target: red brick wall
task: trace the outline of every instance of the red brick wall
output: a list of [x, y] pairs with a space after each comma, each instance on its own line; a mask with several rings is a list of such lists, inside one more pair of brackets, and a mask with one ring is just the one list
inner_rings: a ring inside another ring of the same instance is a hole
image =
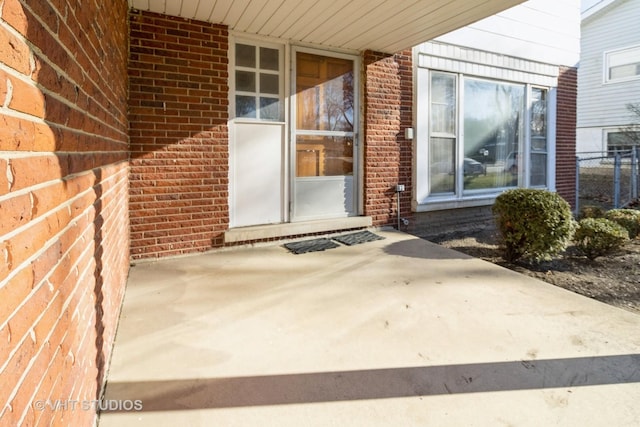
[[131, 168], [130, 182], [131, 230], [131, 257], [137, 259], [200, 251], [223, 244], [223, 233], [228, 224], [228, 132], [227, 128], [228, 108], [228, 75], [227, 66], [228, 35], [226, 27], [134, 10], [130, 14], [130, 116]]
[[576, 118], [577, 82], [577, 69], [570, 67], [562, 67], [558, 78], [557, 99], [556, 144], [556, 188], [558, 193], [574, 207], [575, 203], [576, 176]]
[[44, 400], [93, 400], [101, 393], [128, 271], [128, 183], [126, 54], [127, 38], [126, 2], [101, 3], [70, 0], [47, 1], [0, 0], [0, 196], [0, 378], [0, 425], [52, 425], [69, 426], [92, 425], [97, 417], [94, 411], [66, 411], [36, 408], [34, 402]]
[[412, 141], [404, 139], [405, 128], [412, 127], [413, 88], [411, 51], [405, 51], [391, 56], [376, 52], [366, 51], [363, 58], [364, 68], [364, 133], [365, 137], [364, 152], [364, 214], [372, 217], [374, 226], [397, 225], [396, 184], [405, 184], [405, 192], [401, 193], [400, 208], [401, 217], [411, 219], [412, 163]]

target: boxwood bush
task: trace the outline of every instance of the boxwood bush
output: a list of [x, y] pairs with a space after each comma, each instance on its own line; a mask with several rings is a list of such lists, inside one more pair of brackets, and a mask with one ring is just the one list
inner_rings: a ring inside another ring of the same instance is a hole
[[605, 218], [585, 218], [579, 221], [578, 227], [574, 235], [574, 243], [577, 250], [591, 260], [611, 253], [619, 249], [630, 239], [627, 230], [622, 226], [615, 222]]
[[604, 216], [605, 218], [615, 222], [625, 228], [628, 232], [630, 238], [635, 238], [640, 232], [640, 211], [631, 209], [614, 209], [607, 212]]
[[605, 210], [598, 206], [588, 205], [581, 208], [579, 215], [579, 219], [590, 218], [601, 218], [605, 216]]
[[521, 258], [536, 261], [548, 260], [558, 253], [566, 249], [571, 240], [575, 228], [575, 224], [569, 204], [556, 193], [538, 189], [511, 189], [498, 196], [493, 207], [493, 212], [496, 218], [496, 223], [504, 248], [504, 257], [506, 261], [512, 262]]

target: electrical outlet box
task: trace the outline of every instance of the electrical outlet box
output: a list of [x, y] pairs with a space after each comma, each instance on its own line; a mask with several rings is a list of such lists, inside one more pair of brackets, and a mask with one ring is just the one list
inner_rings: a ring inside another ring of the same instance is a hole
[[396, 192], [401, 192], [405, 191], [405, 185], [403, 184], [397, 184], [396, 187]]

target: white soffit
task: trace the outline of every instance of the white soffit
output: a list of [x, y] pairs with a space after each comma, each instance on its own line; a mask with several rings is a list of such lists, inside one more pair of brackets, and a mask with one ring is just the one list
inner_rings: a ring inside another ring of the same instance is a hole
[[230, 30], [334, 48], [362, 51], [367, 49], [390, 53], [401, 51], [516, 5], [525, 0], [128, 0], [131, 8], [185, 18], [227, 25]]

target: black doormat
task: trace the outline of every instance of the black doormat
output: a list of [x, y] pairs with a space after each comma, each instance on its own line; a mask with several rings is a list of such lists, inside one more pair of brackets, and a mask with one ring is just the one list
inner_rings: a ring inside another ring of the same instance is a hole
[[357, 232], [344, 235], [337, 236], [332, 239], [348, 246], [385, 239], [383, 237], [379, 236], [371, 232], [364, 230], [366, 231]]
[[339, 247], [339, 245], [329, 239], [325, 238], [319, 238], [317, 239], [295, 242], [284, 244], [284, 247], [290, 251], [295, 254], [301, 254], [311, 252], [322, 251], [334, 248]]

